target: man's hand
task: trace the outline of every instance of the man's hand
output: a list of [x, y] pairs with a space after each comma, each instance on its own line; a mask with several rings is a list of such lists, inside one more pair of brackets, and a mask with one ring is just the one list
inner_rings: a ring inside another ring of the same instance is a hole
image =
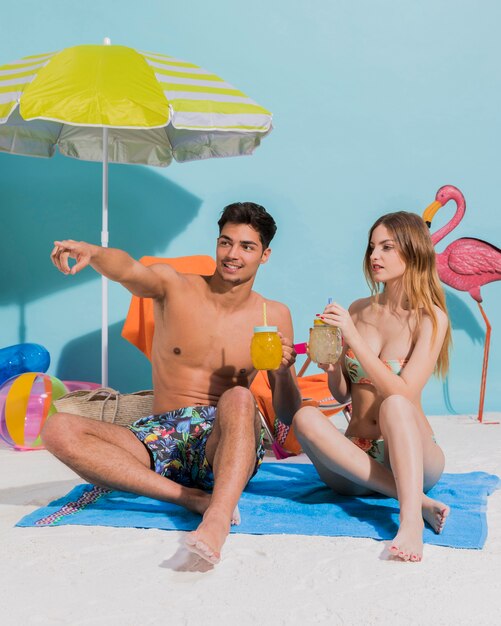
[[[72, 240], [54, 241], [54, 248], [51, 254], [51, 259], [56, 268], [67, 276], [69, 274], [74, 275], [90, 264], [93, 249], [96, 246], [83, 242], [77, 242]], [[76, 264], [71, 268], [68, 262], [69, 258], [76, 259]]]
[[282, 345], [282, 359], [280, 367], [275, 372], [279, 374], [284, 373], [289, 370], [291, 366], [295, 363], [297, 354], [295, 350], [291, 340], [283, 336], [282, 333], [278, 332]]

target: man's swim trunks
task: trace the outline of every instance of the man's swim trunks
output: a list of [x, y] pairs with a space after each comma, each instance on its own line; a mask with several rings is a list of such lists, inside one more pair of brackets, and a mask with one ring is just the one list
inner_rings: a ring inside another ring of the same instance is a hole
[[[205, 454], [206, 443], [208, 437], [212, 431], [217, 410], [216, 406], [196, 406], [182, 408], [162, 414], [145, 417], [138, 420], [128, 427], [147, 448], [152, 461], [152, 469], [157, 473], [187, 487], [196, 487], [206, 490], [212, 490], [214, 482], [214, 475]], [[262, 428], [258, 446], [256, 452], [256, 463], [253, 475], [256, 473], [262, 461], [265, 451], [263, 443], [264, 432]]]

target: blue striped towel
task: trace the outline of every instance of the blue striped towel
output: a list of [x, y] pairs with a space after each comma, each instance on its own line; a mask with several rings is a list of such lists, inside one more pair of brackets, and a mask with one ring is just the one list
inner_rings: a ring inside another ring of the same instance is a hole
[[[250, 534], [284, 534], [365, 537], [381, 540], [393, 539], [398, 529], [398, 501], [383, 496], [361, 497], [349, 497], [336, 495], [321, 482], [313, 466], [309, 464], [265, 463], [243, 493], [239, 505], [242, 518], [242, 525], [232, 528], [232, 532]], [[164, 529], [169, 530], [193, 530], [200, 522], [200, 517], [178, 506], [123, 492], [107, 490], [87, 484], [77, 486], [64, 497], [24, 517], [17, 525], [22, 527], [72, 525], [92, 525]], [[444, 474], [438, 484], [428, 493], [451, 507], [451, 512], [442, 534], [436, 535], [430, 527], [424, 528], [425, 543], [458, 548], [481, 549], [487, 538], [486, 499], [500, 484], [499, 477], [482, 472], [461, 474]]]

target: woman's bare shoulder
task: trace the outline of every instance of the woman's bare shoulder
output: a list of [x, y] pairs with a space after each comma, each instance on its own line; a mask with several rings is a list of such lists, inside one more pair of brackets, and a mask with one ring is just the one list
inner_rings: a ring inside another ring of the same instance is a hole
[[372, 297], [367, 297], [365, 298], [357, 299], [349, 305], [349, 310], [350, 314], [359, 314], [368, 309], [371, 305], [373, 301]]
[[[433, 314], [439, 327], [446, 327], [449, 321], [447, 313], [437, 305], [433, 305]], [[431, 316], [427, 311], [423, 315], [423, 322], [427, 323], [432, 324]]]
[[[424, 312], [422, 316], [419, 331], [419, 337], [426, 341], [436, 341], [441, 345], [443, 340], [446, 335], [449, 322], [448, 314], [435, 304], [431, 314], [428, 312]], [[435, 320], [431, 319], [434, 315]]]
[[449, 319], [447, 313], [442, 309], [436, 305], [432, 305], [438, 321], [447, 324]]

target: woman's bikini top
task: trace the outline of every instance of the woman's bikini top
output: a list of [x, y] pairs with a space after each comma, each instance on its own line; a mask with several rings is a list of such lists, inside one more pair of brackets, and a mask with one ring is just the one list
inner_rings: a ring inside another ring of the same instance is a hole
[[[354, 353], [349, 347], [345, 354], [345, 363], [350, 380], [354, 384], [363, 384], [374, 385], [368, 377]], [[404, 359], [386, 360], [381, 359], [388, 369], [398, 376], [408, 361]]]

